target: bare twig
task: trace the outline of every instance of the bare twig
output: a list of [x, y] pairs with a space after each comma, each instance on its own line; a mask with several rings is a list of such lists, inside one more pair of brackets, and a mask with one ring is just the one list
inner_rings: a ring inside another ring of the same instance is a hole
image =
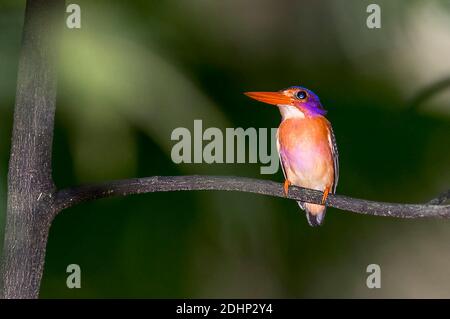
[[428, 204], [433, 205], [441, 205], [447, 202], [450, 198], [450, 190], [447, 190], [435, 198], [429, 201]]
[[[279, 197], [285, 197], [282, 184], [271, 181], [237, 177], [205, 176], [157, 176], [153, 177], [141, 178], [114, 181], [93, 185], [82, 186], [59, 191], [56, 196], [55, 203], [55, 212], [86, 201], [107, 197], [157, 192], [203, 190], [239, 191]], [[326, 203], [329, 206], [348, 211], [369, 215], [405, 218], [420, 218], [427, 217], [450, 218], [450, 205], [420, 204], [400, 204], [371, 201], [330, 194]], [[323, 192], [292, 186], [289, 191], [289, 198], [317, 204], [321, 202]]]

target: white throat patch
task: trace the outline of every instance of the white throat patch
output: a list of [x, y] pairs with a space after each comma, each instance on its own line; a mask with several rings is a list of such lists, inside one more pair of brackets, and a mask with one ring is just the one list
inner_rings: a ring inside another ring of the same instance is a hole
[[303, 112], [298, 109], [298, 108], [291, 105], [278, 105], [283, 121], [284, 119], [295, 118], [305, 118], [305, 116]]

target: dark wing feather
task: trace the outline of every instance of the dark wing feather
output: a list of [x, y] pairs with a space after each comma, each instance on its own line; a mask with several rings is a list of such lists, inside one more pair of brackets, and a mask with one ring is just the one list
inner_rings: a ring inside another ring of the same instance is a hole
[[339, 178], [339, 156], [336, 139], [332, 128], [330, 124], [329, 126], [330, 130], [331, 144], [331, 148], [334, 164], [334, 181], [332, 187], [332, 192], [335, 193], [337, 186]]
[[278, 135], [279, 131], [277, 131], [276, 140], [277, 138], [277, 149], [279, 157], [279, 159], [281, 166], [283, 174], [285, 179], [287, 179], [287, 178], [284, 166], [283, 159], [281, 152], [279, 141], [279, 139]]

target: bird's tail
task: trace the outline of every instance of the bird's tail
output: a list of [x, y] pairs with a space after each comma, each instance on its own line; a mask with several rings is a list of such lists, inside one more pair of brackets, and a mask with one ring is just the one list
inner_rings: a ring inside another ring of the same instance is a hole
[[322, 224], [324, 220], [326, 211], [326, 207], [323, 205], [321, 205], [306, 203], [299, 201], [298, 200], [298, 204], [302, 210], [305, 210], [307, 219], [310, 226], [314, 227], [322, 225]]

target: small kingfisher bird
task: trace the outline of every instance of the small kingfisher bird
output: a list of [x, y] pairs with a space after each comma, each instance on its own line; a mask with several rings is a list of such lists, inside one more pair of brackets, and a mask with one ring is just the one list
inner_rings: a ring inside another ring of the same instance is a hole
[[318, 96], [308, 89], [298, 86], [294, 86], [277, 92], [247, 92], [246, 95], [256, 100], [277, 106], [281, 114], [282, 120], [277, 132], [277, 147], [285, 180], [284, 185], [284, 191], [287, 197], [290, 184], [302, 187], [323, 191], [322, 205], [307, 203], [298, 201], [300, 208], [305, 210], [308, 222], [312, 226], [318, 226], [322, 224], [325, 216], [326, 208], [324, 204], [329, 193], [335, 193], [339, 176], [339, 164], [336, 140], [330, 123], [325, 117], [326, 111], [322, 106]]

